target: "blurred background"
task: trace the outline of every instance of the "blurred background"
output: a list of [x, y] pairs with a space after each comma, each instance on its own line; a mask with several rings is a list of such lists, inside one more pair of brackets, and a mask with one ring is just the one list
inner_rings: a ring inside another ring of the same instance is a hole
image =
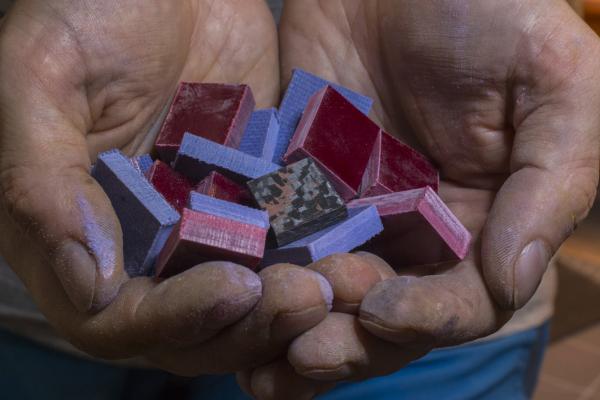
[[[573, 235], [560, 249], [557, 257], [559, 280], [559, 288], [556, 300], [556, 311], [552, 326], [552, 343], [546, 355], [535, 400], [593, 400], [600, 399], [600, 202], [598, 199], [588, 218], [581, 224]], [[596, 32], [600, 35], [600, 0], [569, 0], [574, 9], [581, 15]]]

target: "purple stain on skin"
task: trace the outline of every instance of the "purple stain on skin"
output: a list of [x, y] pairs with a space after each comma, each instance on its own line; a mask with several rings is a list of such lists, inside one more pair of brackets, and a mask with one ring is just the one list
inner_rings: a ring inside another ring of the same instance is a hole
[[96, 260], [98, 270], [103, 278], [107, 279], [114, 273], [116, 262], [116, 247], [112, 236], [107, 227], [99, 223], [93, 208], [84, 196], [80, 195], [77, 198], [77, 203], [81, 214], [85, 237], [87, 246]]

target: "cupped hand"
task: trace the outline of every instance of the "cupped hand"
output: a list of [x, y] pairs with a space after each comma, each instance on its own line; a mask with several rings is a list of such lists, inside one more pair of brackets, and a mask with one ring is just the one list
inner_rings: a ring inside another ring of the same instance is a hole
[[128, 278], [123, 267], [122, 240], [119, 222], [104, 191], [89, 175], [90, 166], [99, 152], [117, 147], [130, 156], [149, 151], [178, 81], [242, 82], [251, 85], [259, 108], [275, 104], [279, 92], [277, 34], [271, 14], [262, 0], [217, 2], [200, 0], [175, 1], [141, 0], [109, 1], [19, 0], [0, 25], [0, 251], [25, 284], [42, 312], [59, 332], [84, 351], [105, 358], [148, 356], [156, 365], [181, 374], [233, 371], [269, 361], [277, 351], [284, 351], [287, 342], [324, 318], [331, 303], [331, 288], [318, 274], [288, 265], [280, 265], [261, 272], [260, 276], [241, 266], [228, 263], [208, 263], [161, 282], [148, 278]]
[[375, 98], [374, 118], [390, 133], [423, 152], [441, 169], [441, 196], [474, 236], [469, 256], [460, 263], [434, 269], [412, 269], [376, 284], [365, 296], [356, 319], [332, 314], [320, 324], [295, 340], [288, 353], [289, 367], [284, 360], [240, 375], [240, 382], [258, 398], [308, 398], [327, 386], [322, 382], [363, 378], [391, 372], [432, 348], [462, 343], [493, 333], [509, 319], [512, 311], [523, 306], [534, 293], [553, 253], [587, 213], [595, 196], [598, 177], [600, 144], [600, 50], [597, 38], [563, 1], [403, 1], [347, 1], [291, 0], [286, 3], [280, 28], [283, 79], [287, 80], [293, 67], [303, 68]]

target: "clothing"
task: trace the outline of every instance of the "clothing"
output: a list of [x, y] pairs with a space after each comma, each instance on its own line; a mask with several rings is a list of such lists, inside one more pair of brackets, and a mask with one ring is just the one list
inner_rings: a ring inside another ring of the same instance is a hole
[[[549, 331], [547, 323], [535, 328], [494, 340], [435, 351], [394, 374], [357, 383], [340, 384], [330, 392], [318, 397], [319, 400], [428, 400], [433, 399], [456, 400], [529, 400], [534, 389]], [[88, 399], [96, 400], [131, 399], [159, 400], [175, 398], [183, 400], [250, 400], [240, 390], [233, 375], [205, 376], [192, 380], [177, 378], [160, 371], [131, 369], [112, 366], [85, 360], [43, 347], [21, 337], [0, 331], [0, 384], [4, 399], [36, 399], [55, 400]]]

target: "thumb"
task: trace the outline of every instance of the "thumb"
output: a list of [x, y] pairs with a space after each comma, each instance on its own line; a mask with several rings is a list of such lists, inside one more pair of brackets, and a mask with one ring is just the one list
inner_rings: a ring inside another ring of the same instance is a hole
[[[598, 115], [600, 109], [599, 66], [580, 63], [567, 66], [541, 52], [538, 63], [536, 74], [545, 83], [537, 82], [517, 91], [521, 93], [515, 100], [514, 124], [516, 131], [511, 158], [511, 174], [498, 193], [482, 234], [482, 252], [483, 272], [487, 285], [501, 307], [505, 309], [517, 309], [525, 305], [535, 292], [551, 257], [589, 210], [595, 197], [598, 177], [600, 142], [599, 138], [600, 122]], [[598, 50], [595, 40], [589, 48]], [[567, 64], [574, 59], [566, 56]], [[527, 79], [522, 76], [516, 80]]]

